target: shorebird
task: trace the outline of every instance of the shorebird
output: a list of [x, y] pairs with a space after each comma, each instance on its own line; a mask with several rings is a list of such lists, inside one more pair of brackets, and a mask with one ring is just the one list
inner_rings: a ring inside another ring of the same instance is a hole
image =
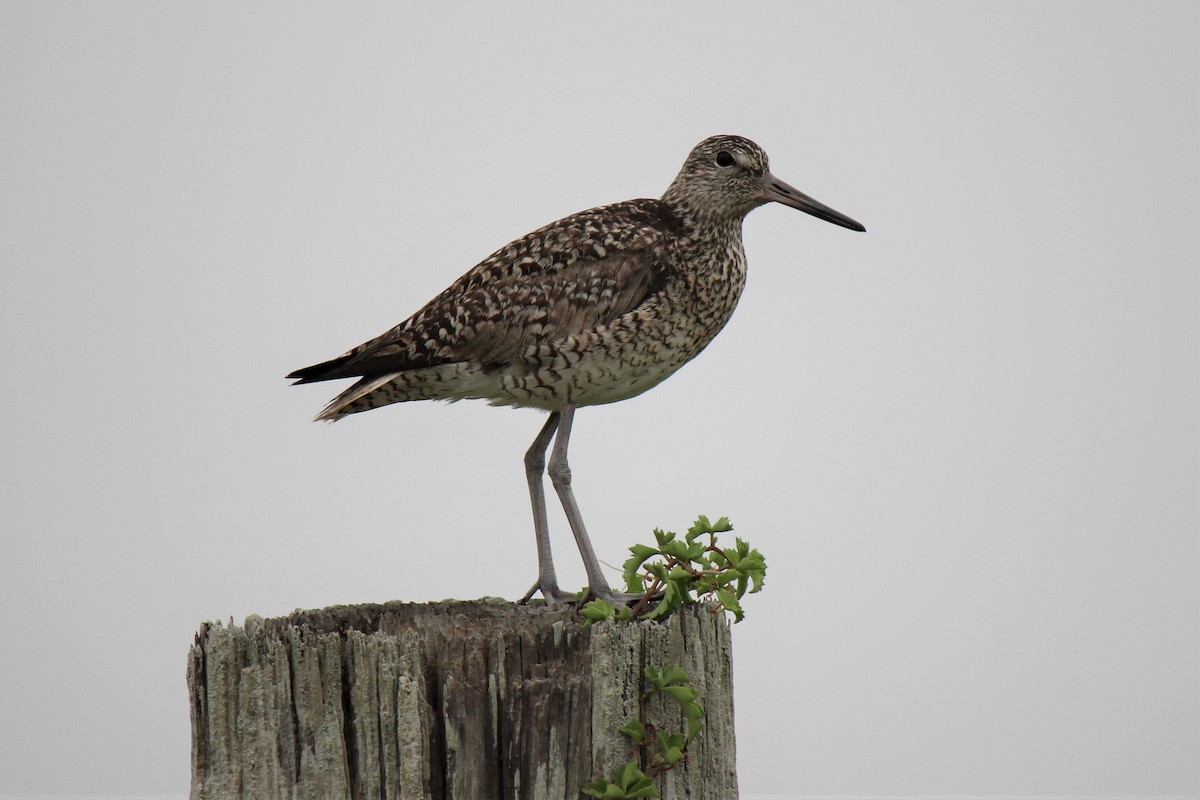
[[330, 421], [388, 404], [417, 400], [485, 399], [493, 405], [540, 408], [550, 414], [524, 458], [536, 536], [538, 576], [535, 588], [551, 603], [575, 598], [559, 588], [551, 554], [543, 478], [552, 438], [548, 471], [584, 562], [590, 595], [615, 598], [598, 562], [573, 493], [567, 453], [576, 408], [630, 399], [659, 384], [702, 351], [728, 322], [744, 289], [747, 265], [742, 243], [742, 221], [753, 208], [774, 201], [857, 232], [866, 228], [771, 175], [766, 154], [756, 143], [739, 136], [724, 135], [707, 138], [694, 148], [661, 199], [637, 199], [583, 211], [535, 230], [491, 254], [404, 322], [339, 357], [289, 374], [297, 384], [353, 377], [360, 379], [332, 400], [316, 419]]

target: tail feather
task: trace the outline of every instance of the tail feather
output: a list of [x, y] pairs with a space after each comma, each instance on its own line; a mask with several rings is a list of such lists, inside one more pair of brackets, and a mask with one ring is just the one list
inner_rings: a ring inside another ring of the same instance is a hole
[[[315, 417], [315, 421], [335, 421], [347, 415], [382, 405], [387, 403], [372, 403], [360, 404], [356, 407], [352, 407], [359, 401], [386, 384], [399, 377], [401, 373], [391, 373], [383, 375], [365, 378], [357, 382], [339, 394]], [[300, 380], [296, 383], [303, 383], [309, 381]], [[323, 378], [316, 378], [312, 380], [323, 380]]]
[[350, 352], [334, 359], [293, 371], [285, 377], [289, 379], [294, 379], [294, 385], [330, 380], [346, 377], [352, 377], [353, 373], [346, 372], [344, 368], [353, 356]]

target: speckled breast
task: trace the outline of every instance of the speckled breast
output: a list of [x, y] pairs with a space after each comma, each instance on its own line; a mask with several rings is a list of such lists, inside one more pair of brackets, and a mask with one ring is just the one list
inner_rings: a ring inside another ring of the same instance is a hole
[[486, 397], [494, 404], [559, 409], [568, 404], [580, 406], [604, 404], [630, 398], [653, 388], [701, 352], [729, 321], [745, 286], [746, 262], [739, 234], [696, 245], [686, 263], [690, 266], [659, 293], [633, 311], [591, 331], [542, 344], [524, 358], [499, 370]]

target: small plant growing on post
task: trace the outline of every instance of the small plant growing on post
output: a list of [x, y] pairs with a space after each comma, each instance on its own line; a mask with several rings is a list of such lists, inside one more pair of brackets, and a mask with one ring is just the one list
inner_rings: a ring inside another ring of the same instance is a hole
[[[684, 670], [674, 666], [659, 668], [647, 666], [643, 673], [650, 687], [639, 696], [639, 719], [630, 719], [619, 730], [631, 740], [631, 750], [640, 754], [640, 758], [634, 758], [621, 767], [611, 780], [600, 778], [584, 787], [583, 792], [590, 796], [607, 800], [617, 800], [623, 798], [655, 798], [660, 796], [654, 779], [687, 759], [687, 745], [700, 731], [703, 708], [699, 702], [699, 693]], [[669, 696], [679, 704], [687, 724], [687, 732], [671, 733], [660, 731], [654, 724], [645, 721], [645, 703], [655, 694], [660, 692]]]
[[[714, 611], [726, 610], [734, 615], [735, 623], [745, 618], [741, 603], [742, 596], [762, 590], [767, 565], [762, 554], [738, 537], [731, 549], [717, 545], [718, 534], [733, 530], [727, 517], [721, 517], [714, 523], [701, 514], [682, 539], [673, 532], [654, 529], [657, 547], [640, 544], [629, 547], [632, 555], [623, 565], [627, 591], [643, 595], [635, 605], [617, 608], [610, 602], [599, 598], [584, 605], [581, 610], [585, 625], [612, 618], [617, 621], [663, 618], [683, 605], [705, 601], [712, 603]], [[649, 688], [639, 696], [639, 716], [623, 724], [619, 731], [631, 740], [631, 754], [637, 754], [609, 779], [599, 778], [583, 788], [584, 794], [604, 800], [660, 797], [655, 778], [687, 760], [687, 745], [700, 732], [703, 709], [699, 701], [699, 693], [686, 672], [678, 666], [646, 667], [643, 673]], [[646, 701], [660, 691], [678, 702], [686, 722], [686, 732], [672, 733], [661, 731], [646, 719]]]
[[[718, 545], [718, 534], [734, 530], [728, 518], [723, 516], [713, 523], [704, 515], [700, 515], [681, 540], [675, 532], [654, 529], [657, 547], [637, 543], [630, 548], [632, 556], [624, 562], [624, 575], [627, 591], [642, 594], [642, 599], [632, 606], [618, 609], [606, 600], [598, 599], [585, 604], [581, 611], [586, 624], [612, 618], [619, 620], [662, 618], [685, 604], [706, 601], [733, 614], [737, 623], [745, 617], [740, 601], [745, 594], [759, 592], [764, 584], [766, 565], [763, 555], [740, 538], [736, 538], [734, 548], [724, 548]], [[655, 599], [658, 604], [648, 608]], [[662, 560], [652, 561], [658, 555]]]

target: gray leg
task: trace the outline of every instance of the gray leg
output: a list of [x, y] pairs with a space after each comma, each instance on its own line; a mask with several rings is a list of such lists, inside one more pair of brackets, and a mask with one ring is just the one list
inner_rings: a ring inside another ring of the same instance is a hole
[[543, 476], [545, 469], [545, 454], [559, 424], [560, 415], [556, 412], [551, 414], [524, 457], [527, 478], [534, 520], [538, 559], [538, 581], [526, 596], [526, 600], [539, 589], [548, 602], [553, 602], [574, 597], [559, 590], [552, 558], [544, 493]]
[[567, 458], [567, 453], [575, 406], [569, 404], [560, 415], [552, 415], [551, 420], [558, 416], [558, 428], [549, 464], [549, 475], [558, 494], [585, 565], [590, 592], [596, 596], [612, 598], [613, 594], [602, 572], [588, 536], [571, 487], [571, 473]]

